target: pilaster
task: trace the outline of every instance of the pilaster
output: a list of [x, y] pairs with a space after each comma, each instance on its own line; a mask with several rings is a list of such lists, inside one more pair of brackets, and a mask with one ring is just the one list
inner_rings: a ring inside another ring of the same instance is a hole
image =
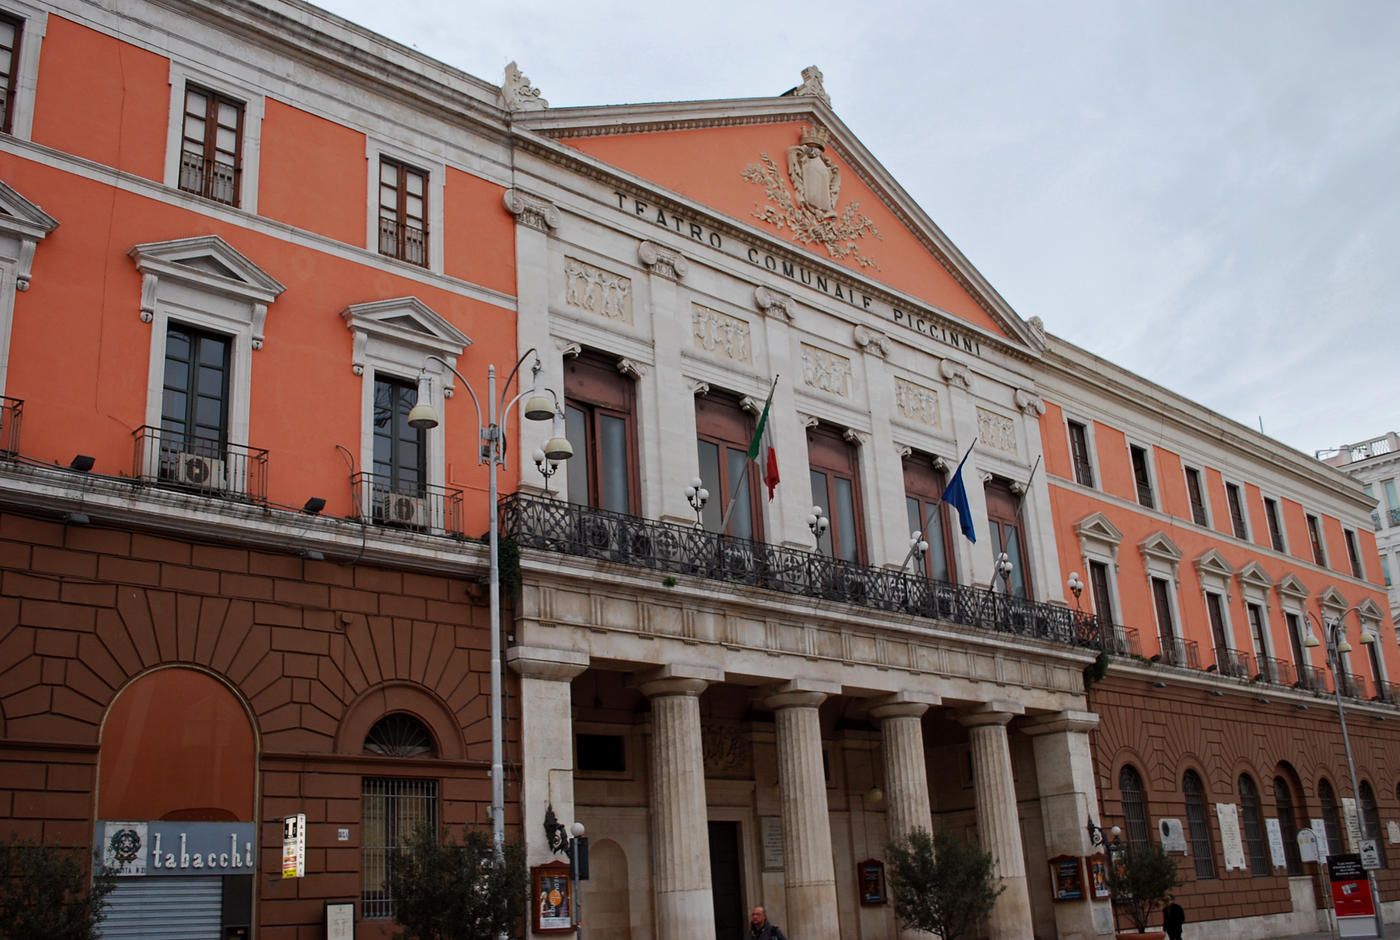
[[[515, 238], [516, 288], [517, 348], [520, 354], [533, 347], [538, 350], [543, 368], [540, 378], [542, 386], [550, 387], [562, 396], [563, 382], [562, 363], [550, 341], [549, 326], [550, 293], [552, 280], [550, 273], [550, 232], [559, 226], [560, 214], [556, 206], [546, 199], [515, 189], [508, 189], [503, 195], [504, 208], [516, 218]], [[534, 489], [540, 485], [540, 478], [529, 456], [548, 435], [548, 423], [527, 422], [518, 409], [511, 424], [519, 435], [519, 452], [525, 459], [516, 459], [514, 473], [520, 484]], [[517, 377], [517, 382], [528, 383], [530, 379], [529, 362]], [[499, 374], [503, 382], [512, 364], [496, 363]], [[556, 485], [565, 484], [562, 475]]]
[[[694, 394], [686, 382], [678, 381], [681, 374], [680, 347], [692, 328], [692, 319], [678, 284], [688, 274], [689, 264], [680, 252], [645, 240], [638, 247], [638, 258], [648, 273], [648, 321], [653, 339], [654, 365], [639, 381], [648, 388], [646, 393], [638, 396], [639, 421], [645, 443], [640, 449], [643, 503], [643, 515], [679, 524], [691, 524], [695, 520], [683, 492], [697, 471]], [[655, 403], [648, 413], [647, 402]], [[719, 492], [710, 480], [712, 491]]]

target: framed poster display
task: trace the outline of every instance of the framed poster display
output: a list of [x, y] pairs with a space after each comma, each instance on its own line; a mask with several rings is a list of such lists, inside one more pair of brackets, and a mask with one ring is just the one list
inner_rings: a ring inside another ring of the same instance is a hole
[[858, 884], [860, 896], [860, 902], [863, 906], [880, 905], [886, 903], [884, 872], [884, 862], [872, 858], [857, 863]]
[[325, 902], [326, 940], [354, 940], [355, 918], [355, 902]]
[[1087, 862], [1091, 894], [1094, 900], [1102, 900], [1110, 898], [1111, 894], [1108, 875], [1108, 861], [1103, 855], [1088, 857]]
[[1053, 901], [1082, 900], [1085, 896], [1082, 865], [1079, 857], [1063, 855], [1049, 859]]
[[573, 915], [574, 909], [569, 865], [561, 862], [531, 867], [531, 904], [534, 928], [537, 933], [574, 932]]

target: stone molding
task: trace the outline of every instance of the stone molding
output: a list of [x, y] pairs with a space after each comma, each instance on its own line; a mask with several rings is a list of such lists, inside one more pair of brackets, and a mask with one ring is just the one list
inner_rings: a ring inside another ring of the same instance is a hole
[[500, 106], [510, 112], [546, 110], [549, 102], [541, 96], [540, 88], [531, 86], [528, 77], [521, 72], [515, 61], [511, 61], [505, 68], [504, 78], [498, 99]]
[[858, 324], [853, 329], [853, 340], [856, 346], [871, 354], [883, 359], [888, 357], [890, 344], [890, 339], [886, 334], [871, 330], [864, 325]]
[[688, 273], [688, 262], [682, 253], [649, 241], [642, 241], [638, 247], [638, 258], [651, 274], [658, 275], [677, 282]]
[[588, 654], [574, 650], [539, 648], [517, 646], [506, 650], [506, 661], [510, 668], [523, 677], [560, 681], [569, 681], [586, 670], [591, 662]]
[[516, 217], [517, 223], [540, 231], [546, 234], [552, 229], [558, 227], [560, 220], [559, 210], [551, 201], [514, 189], [507, 189], [503, 196], [504, 205], [507, 211]]
[[1058, 713], [1036, 716], [1026, 719], [1018, 725], [1018, 729], [1031, 736], [1065, 732], [1078, 733], [1086, 733], [1097, 729], [1100, 723], [1098, 713], [1074, 710], [1067, 710]]
[[795, 318], [795, 302], [790, 295], [773, 290], [763, 285], [754, 287], [754, 294], [755, 302], [759, 310], [767, 316], [777, 316], [785, 322], [792, 323]]

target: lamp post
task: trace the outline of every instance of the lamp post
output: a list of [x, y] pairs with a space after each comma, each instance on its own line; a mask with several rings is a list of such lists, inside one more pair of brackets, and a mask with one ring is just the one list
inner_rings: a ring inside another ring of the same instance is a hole
[[825, 515], [822, 506], [814, 505], [806, 519], [807, 524], [814, 536], [816, 543], [816, 550], [820, 552], [820, 542], [822, 537], [826, 532], [829, 526], [829, 520]]
[[[498, 490], [498, 467], [505, 464], [504, 423], [511, 409], [525, 396], [525, 417], [533, 421], [554, 419], [553, 435], [543, 448], [544, 454], [550, 461], [564, 461], [572, 455], [572, 448], [563, 432], [563, 417], [554, 391], [546, 389], [547, 395], [537, 387], [542, 366], [535, 349], [531, 348], [524, 353], [509, 374], [498, 397], [495, 364], [488, 366], [488, 418], [483, 425], [480, 401], [470, 383], [444, 359], [435, 355], [426, 356], [451, 371], [466, 388], [475, 406], [479, 441], [479, 461], [488, 463], [489, 489], [490, 703], [492, 742], [492, 762], [491, 767], [493, 840], [497, 856], [502, 854], [504, 837], [503, 735], [499, 549]], [[431, 386], [426, 373], [421, 373], [419, 399], [407, 417], [409, 425], [417, 429], [429, 429], [439, 425], [439, 418], [430, 400], [421, 390]], [[535, 355], [532, 371], [532, 387], [505, 402], [520, 367], [531, 355]]]
[[[1309, 625], [1304, 647], [1314, 648], [1322, 644], [1312, 630], [1312, 624], [1316, 623], [1324, 638], [1327, 662], [1332, 673], [1335, 697], [1349, 774], [1356, 805], [1358, 828], [1362, 843], [1368, 839], [1365, 814], [1361, 805], [1359, 786], [1350, 745], [1341, 689], [1341, 677], [1344, 673], [1341, 655], [1350, 652], [1352, 648], [1346, 637], [1344, 622], [1347, 615], [1355, 611], [1361, 626], [1360, 641], [1364, 644], [1375, 643], [1375, 636], [1365, 631], [1358, 606], [1352, 606], [1343, 611], [1335, 620], [1328, 622], [1319, 607], [1319, 618], [1304, 610]], [[1373, 872], [1367, 869], [1367, 879], [1371, 894], [1376, 924], [1376, 936], [1383, 936], [1384, 928], [1382, 912]]]
[[1084, 589], [1084, 585], [1077, 572], [1071, 572], [1067, 581], [1067, 585], [1075, 597], [1076, 607], [1077, 612], [1083, 613], [1080, 604], [1081, 595]]

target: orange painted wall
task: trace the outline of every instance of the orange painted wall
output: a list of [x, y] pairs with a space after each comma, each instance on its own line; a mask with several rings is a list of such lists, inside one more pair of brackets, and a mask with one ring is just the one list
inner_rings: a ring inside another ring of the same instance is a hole
[[517, 288], [515, 262], [515, 218], [504, 209], [504, 188], [448, 166], [445, 183], [444, 208], [445, 241], [444, 246], [444, 273], [514, 296]]
[[42, 48], [36, 94], [32, 138], [36, 142], [153, 180], [162, 180], [170, 101], [168, 59], [51, 14]]
[[97, 819], [157, 820], [177, 814], [180, 819], [253, 820], [257, 748], [248, 714], [230, 689], [209, 675], [191, 668], [160, 669], [135, 681], [116, 697], [102, 726]]
[[258, 207], [259, 214], [350, 244], [364, 247], [367, 235], [368, 189], [365, 135], [268, 97], [262, 126]]
[[[95, 472], [115, 475], [133, 472], [134, 431], [144, 423], [151, 326], [139, 318], [140, 276], [127, 252], [135, 244], [216, 233], [288, 287], [268, 309], [265, 347], [252, 353], [249, 445], [269, 449], [269, 495], [272, 502], [299, 507], [312, 494], [328, 499], [327, 513], [351, 512], [350, 471], [335, 445], [340, 443], [359, 456], [361, 432], [361, 378], [351, 370], [352, 336], [339, 313], [350, 304], [415, 295], [474, 340], [458, 364], [467, 378], [484, 390], [486, 364], [515, 362], [514, 314], [414, 280], [300, 246], [0, 153], [0, 175], [15, 188], [40, 202], [60, 223], [35, 254], [32, 289], [17, 296], [6, 394], [25, 400], [24, 454], [65, 465], [78, 450], [97, 457]], [[464, 496], [468, 533], [486, 530], [486, 469], [476, 466], [474, 417], [466, 394], [449, 401], [444, 419], [452, 483], [473, 490]]]
[[[786, 149], [798, 142], [803, 122], [581, 138], [565, 141], [581, 151], [713, 207], [742, 222], [795, 242], [791, 232], [755, 218], [755, 212], [767, 202], [763, 185], [743, 179], [744, 168], [759, 163], [761, 153], [767, 153], [778, 167], [781, 178], [787, 179]], [[988, 316], [837, 153], [827, 152], [841, 169], [840, 210], [853, 200], [875, 224], [883, 239], [867, 234], [859, 240], [860, 251], [875, 261], [879, 268], [862, 268], [851, 257], [837, 263], [910, 294], [992, 332], [1003, 333]], [[833, 260], [820, 245], [800, 246], [827, 261]]]
[[1155, 471], [1154, 485], [1157, 495], [1158, 507], [1164, 512], [1183, 519], [1190, 519], [1189, 499], [1186, 488], [1181, 458], [1174, 452], [1154, 446], [1153, 451], [1153, 464]]
[[1245, 502], [1245, 511], [1247, 516], [1251, 539], [1254, 543], [1262, 546], [1271, 547], [1268, 525], [1263, 502], [1263, 494], [1257, 485], [1246, 483], [1244, 487], [1243, 495]]
[[1094, 442], [1099, 474], [1099, 486], [1103, 491], [1136, 503], [1136, 490], [1125, 435], [1120, 431], [1096, 421], [1094, 425]]
[[1047, 401], [1045, 410], [1039, 418], [1040, 435], [1046, 473], [1067, 479], [1074, 479], [1073, 468], [1063, 410], [1059, 405]]
[[1204, 484], [1206, 491], [1205, 495], [1210, 507], [1210, 522], [1214, 530], [1226, 535], [1233, 535], [1233, 530], [1223, 476], [1217, 468], [1203, 467]]

